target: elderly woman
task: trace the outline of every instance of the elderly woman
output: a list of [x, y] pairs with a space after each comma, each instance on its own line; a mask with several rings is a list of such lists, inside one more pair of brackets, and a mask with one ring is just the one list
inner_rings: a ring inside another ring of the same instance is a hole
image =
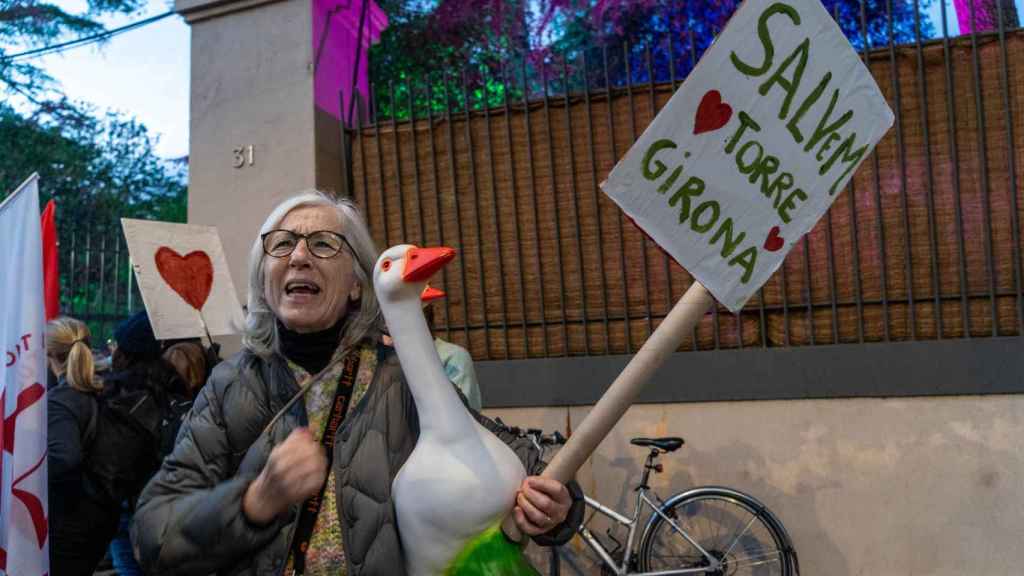
[[[391, 494], [392, 481], [417, 442], [418, 414], [394, 350], [382, 343], [382, 322], [371, 282], [377, 252], [360, 214], [352, 203], [309, 191], [280, 203], [268, 216], [251, 251], [247, 327], [242, 351], [217, 366], [178, 435], [177, 446], [141, 496], [132, 533], [138, 553], [147, 572], [163, 574], [349, 574], [402, 575], [405, 571]], [[576, 527], [565, 519], [573, 502], [565, 485], [532, 475], [521, 484], [514, 516], [518, 529], [544, 545], [567, 541]], [[336, 390], [346, 377], [353, 390], [330, 452], [321, 446], [328, 416], [337, 404]], [[535, 454], [520, 440], [504, 437], [533, 474], [540, 468]], [[341, 369], [352, 352], [360, 361], [354, 377]], [[480, 422], [500, 436], [503, 431], [478, 414]]]

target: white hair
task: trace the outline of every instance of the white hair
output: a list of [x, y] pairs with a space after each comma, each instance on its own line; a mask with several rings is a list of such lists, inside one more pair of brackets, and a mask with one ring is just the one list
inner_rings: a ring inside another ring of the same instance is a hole
[[[277, 228], [288, 213], [297, 208], [313, 206], [323, 206], [335, 209], [345, 237], [353, 251], [353, 269], [360, 287], [360, 300], [350, 303], [347, 321], [339, 343], [344, 348], [351, 347], [376, 331], [380, 331], [383, 325], [378, 304], [372, 284], [372, 272], [378, 257], [378, 252], [360, 211], [352, 201], [344, 198], [336, 198], [317, 190], [307, 190], [281, 202], [270, 213], [263, 224], [252, 246], [249, 263], [249, 290], [245, 333], [243, 337], [243, 345], [252, 352], [262, 356], [267, 356], [275, 352], [280, 353], [278, 332], [276, 318], [265, 298], [265, 275], [263, 266], [266, 255], [263, 248], [262, 235]], [[353, 315], [352, 303], [358, 307]]]

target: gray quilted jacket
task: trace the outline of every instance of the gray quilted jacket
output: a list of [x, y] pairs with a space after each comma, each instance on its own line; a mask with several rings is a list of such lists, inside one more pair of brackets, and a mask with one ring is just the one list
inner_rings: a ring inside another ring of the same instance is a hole
[[[242, 495], [267, 461], [271, 448], [284, 440], [293, 429], [307, 424], [304, 402], [295, 402], [265, 435], [260, 433], [299, 389], [284, 359], [275, 355], [265, 359], [244, 350], [217, 366], [180, 430], [175, 449], [141, 494], [132, 529], [132, 540], [145, 571], [151, 574], [282, 575], [299, 506], [264, 527], [250, 524], [241, 512]], [[379, 363], [372, 385], [338, 430], [332, 466], [336, 476], [336, 495], [349, 576], [406, 574], [391, 495], [391, 482], [415, 445], [419, 430], [416, 408], [393, 349], [378, 344]], [[532, 474], [542, 467], [527, 440], [514, 438], [479, 414], [477, 419], [511, 445]], [[565, 523], [536, 541], [548, 545], [568, 541], [578, 524], [583, 507], [580, 501]]]

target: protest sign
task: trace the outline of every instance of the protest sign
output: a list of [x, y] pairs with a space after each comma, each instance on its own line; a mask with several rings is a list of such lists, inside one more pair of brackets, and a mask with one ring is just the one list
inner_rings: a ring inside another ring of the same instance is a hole
[[570, 480], [636, 398], [645, 383], [681, 343], [715, 299], [736, 313], [782, 263], [790, 248], [815, 225], [895, 119], [872, 77], [819, 0], [746, 0], [689, 76], [601, 186], [636, 224], [695, 277], [695, 281], [604, 394], [542, 474], [563, 481]]
[[650, 236], [729, 309], [736, 313], [781, 264], [789, 250], [815, 225], [895, 119], [875, 81], [819, 1], [746, 0], [680, 88], [602, 184], [603, 190]]
[[121, 220], [137, 281], [152, 324], [155, 336], [159, 339], [195, 337], [206, 334], [213, 335], [231, 334], [241, 331], [244, 321], [216, 227], [127, 219]]

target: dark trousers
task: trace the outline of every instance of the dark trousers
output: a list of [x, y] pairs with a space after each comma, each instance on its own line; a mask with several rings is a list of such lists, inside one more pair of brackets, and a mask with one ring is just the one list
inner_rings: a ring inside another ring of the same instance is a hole
[[73, 502], [66, 502], [57, 510], [51, 511], [49, 548], [50, 556], [50, 576], [90, 576], [103, 558], [110, 543], [117, 531], [120, 512], [120, 506], [103, 504], [84, 496]]
[[127, 506], [123, 506], [117, 533], [110, 545], [110, 554], [113, 566], [118, 576], [142, 576], [142, 570], [135, 559], [132, 545], [129, 534], [131, 522], [133, 516]]

